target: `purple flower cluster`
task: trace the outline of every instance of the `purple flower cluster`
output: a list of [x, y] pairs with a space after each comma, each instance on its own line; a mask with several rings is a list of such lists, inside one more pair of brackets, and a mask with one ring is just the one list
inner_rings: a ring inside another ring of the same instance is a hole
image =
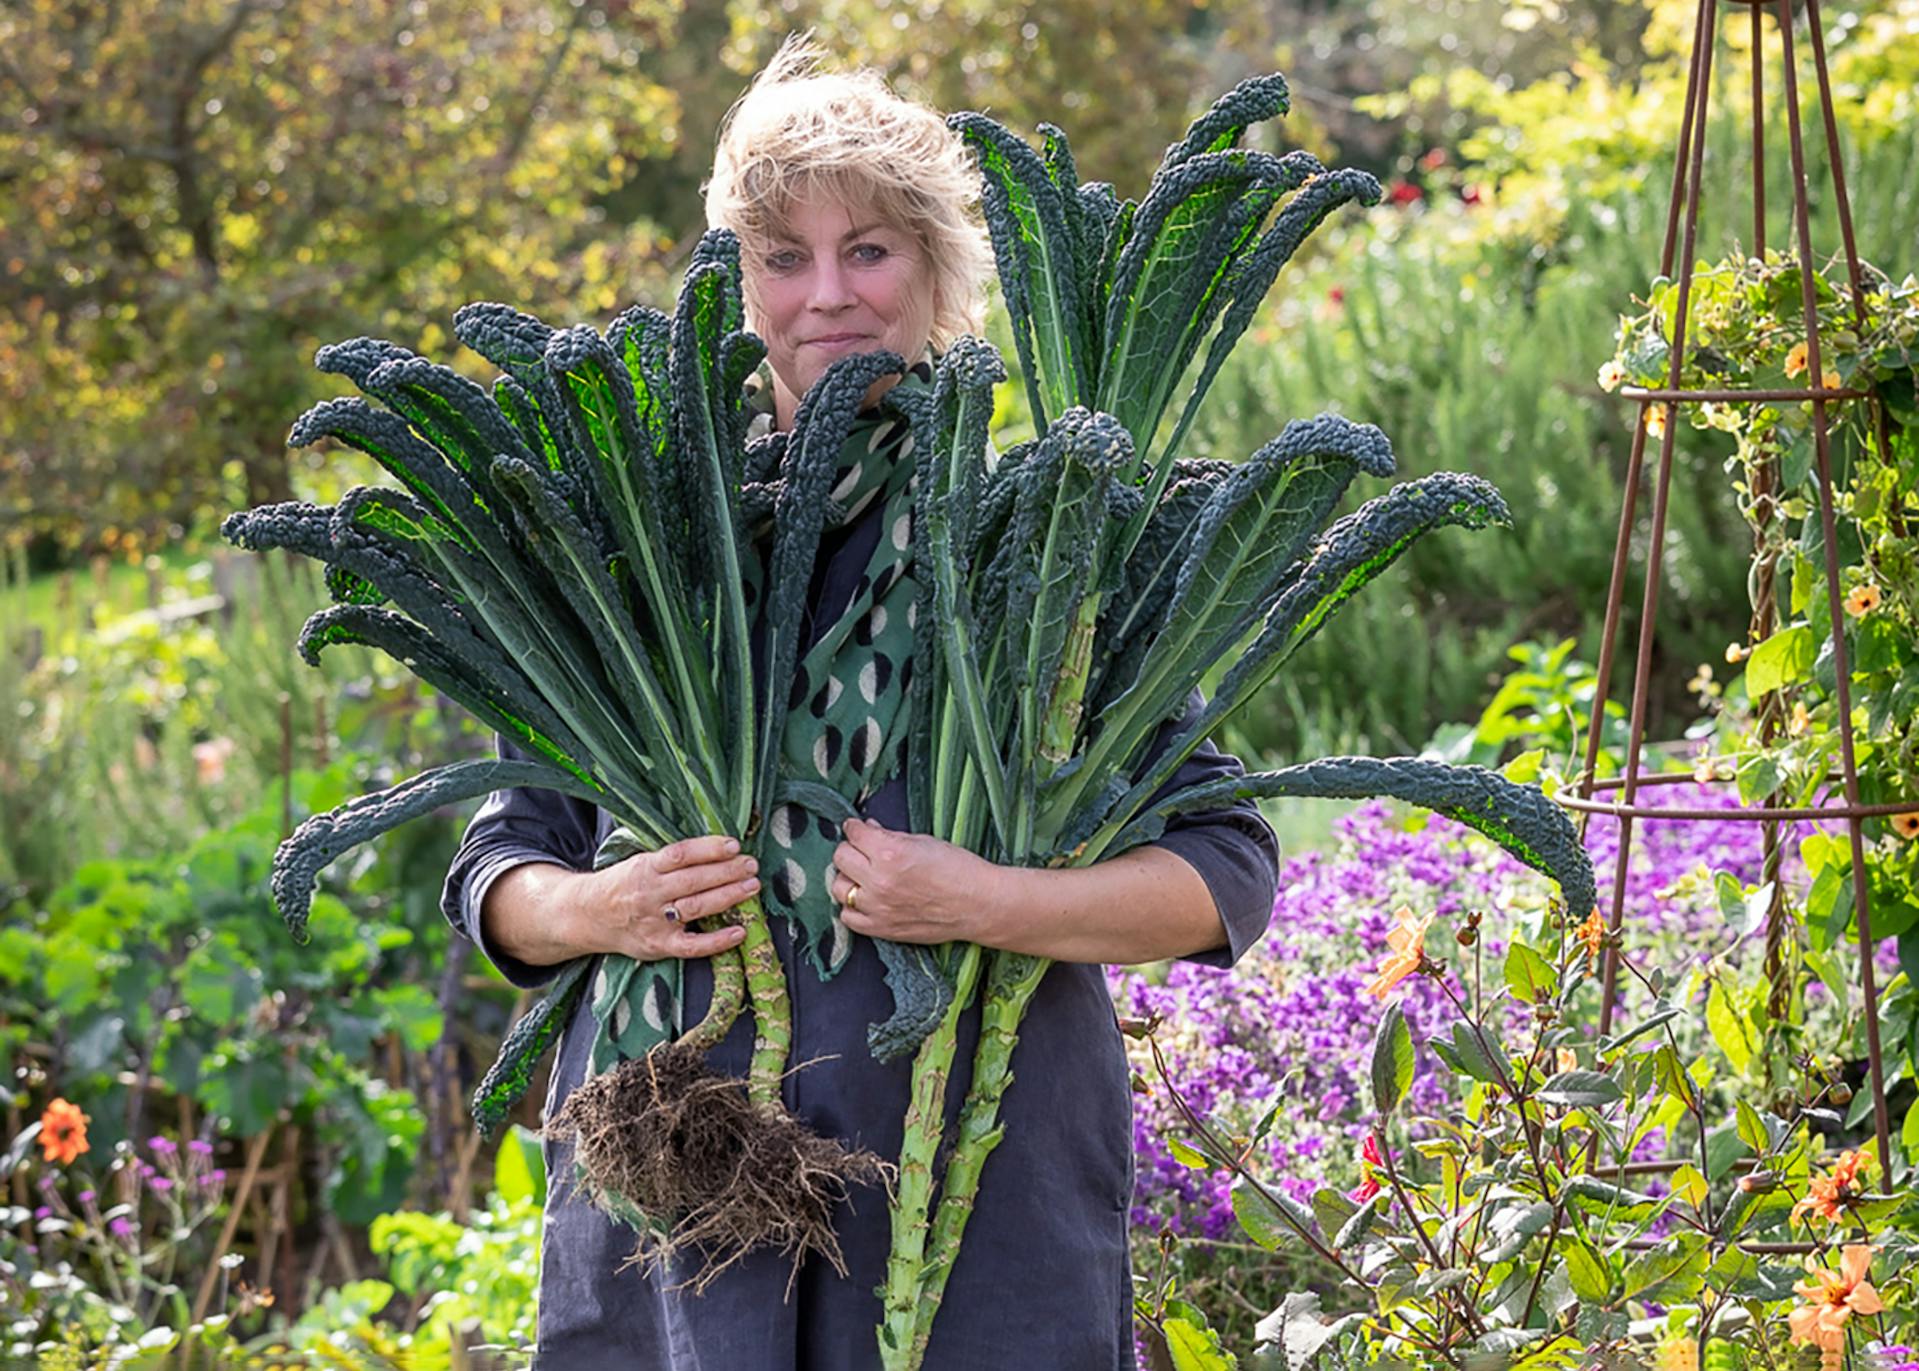
[[[1547, 903], [1549, 883], [1459, 825], [1440, 819], [1413, 819], [1384, 803], [1370, 803], [1339, 821], [1332, 851], [1297, 854], [1282, 869], [1272, 929], [1232, 972], [1177, 961], [1160, 973], [1118, 968], [1109, 979], [1121, 1014], [1164, 1019], [1158, 1035], [1174, 1086], [1222, 1138], [1247, 1137], [1270, 1108], [1279, 1106], [1273, 1129], [1254, 1157], [1254, 1170], [1303, 1200], [1325, 1183], [1347, 1191], [1359, 1182], [1359, 1151], [1370, 1110], [1370, 1044], [1384, 1004], [1363, 992], [1381, 958], [1397, 906], [1438, 916], [1426, 937], [1427, 954], [1444, 965], [1457, 994], [1472, 983], [1474, 953], [1454, 942], [1467, 910], [1482, 911], [1478, 949], [1488, 987], [1497, 986], [1512, 922]], [[1741, 821], [1640, 820], [1636, 825], [1624, 901], [1628, 948], [1672, 972], [1684, 959], [1729, 954], [1758, 959], [1759, 948], [1737, 948], [1741, 930], [1721, 914], [1709, 873], [1722, 869], [1749, 883], [1760, 878], [1761, 826]], [[1187, 1133], [1142, 1047], [1135, 1047], [1135, 1064], [1152, 1088], [1135, 1099], [1136, 1190], [1132, 1220], [1139, 1231], [1219, 1238], [1233, 1234], [1228, 1172], [1191, 1169], [1168, 1146]], [[1459, 1012], [1432, 978], [1414, 977], [1395, 989], [1416, 1039], [1449, 1032]], [[1452, 1076], [1423, 1048], [1409, 1103], [1414, 1112], [1439, 1112], [1453, 1096]], [[1619, 841], [1616, 821], [1596, 817], [1586, 838], [1607, 899]], [[1659, 804], [1730, 808], [1737, 802], [1726, 787], [1660, 787]]]

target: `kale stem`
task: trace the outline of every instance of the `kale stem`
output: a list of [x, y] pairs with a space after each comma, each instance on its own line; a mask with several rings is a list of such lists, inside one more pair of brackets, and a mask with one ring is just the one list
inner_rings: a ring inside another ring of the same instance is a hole
[[944, 1130], [945, 1100], [957, 1043], [958, 1022], [975, 997], [984, 951], [978, 944], [967, 944], [962, 952], [953, 997], [937, 1028], [923, 1041], [915, 1057], [899, 1161], [898, 1183], [890, 1211], [891, 1241], [885, 1284], [881, 1287], [882, 1315], [879, 1331], [881, 1364], [889, 1371], [915, 1366], [921, 1310], [921, 1289], [925, 1276], [933, 1190], [933, 1169]]
[[756, 895], [740, 904], [745, 936], [738, 949], [744, 968], [747, 993], [754, 1013], [755, 1039], [748, 1079], [749, 1096], [760, 1105], [778, 1105], [780, 1089], [791, 1047], [792, 1021], [784, 973], [761, 901]]

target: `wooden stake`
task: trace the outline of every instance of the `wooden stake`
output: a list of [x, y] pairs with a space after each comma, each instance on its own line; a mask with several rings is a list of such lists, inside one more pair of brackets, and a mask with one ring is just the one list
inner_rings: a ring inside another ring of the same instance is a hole
[[243, 1173], [213, 1251], [193, 1306], [190, 1323], [202, 1323], [221, 1269], [221, 1260], [226, 1254], [236, 1233], [241, 1214], [252, 1191], [266, 1147], [275, 1129], [272, 1124], [249, 1140]]

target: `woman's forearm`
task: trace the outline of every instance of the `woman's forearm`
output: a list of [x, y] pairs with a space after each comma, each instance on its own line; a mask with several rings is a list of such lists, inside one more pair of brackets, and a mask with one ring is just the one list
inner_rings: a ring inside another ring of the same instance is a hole
[[734, 925], [697, 933], [694, 927], [745, 902], [758, 893], [757, 863], [733, 837], [713, 835], [684, 840], [592, 871], [576, 871], [564, 865], [535, 861], [512, 867], [495, 878], [480, 906], [480, 928], [489, 948], [534, 966], [551, 965], [584, 955], [616, 953], [641, 959], [708, 957], [737, 945], [745, 935]]
[[981, 912], [981, 927], [975, 940], [990, 946], [1065, 961], [1118, 964], [1153, 961], [1215, 949], [1227, 945], [1225, 928], [1207, 883], [1188, 862], [1166, 849], [1147, 845], [1085, 868], [998, 868], [994, 889]]
[[556, 965], [593, 950], [580, 945], [574, 934], [572, 893], [582, 874], [568, 867], [554, 863], [530, 862], [512, 867], [494, 879], [483, 897], [480, 912], [481, 931], [489, 948], [532, 966]]

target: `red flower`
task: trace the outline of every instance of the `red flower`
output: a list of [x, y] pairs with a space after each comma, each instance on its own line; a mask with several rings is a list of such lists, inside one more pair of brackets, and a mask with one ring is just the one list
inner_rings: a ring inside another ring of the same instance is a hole
[[1399, 207], [1420, 202], [1423, 198], [1423, 192], [1418, 186], [1403, 180], [1396, 180], [1390, 184], [1387, 194], [1388, 202]]
[[1342, 286], [1334, 285], [1327, 291], [1327, 300], [1334, 305], [1343, 304], [1345, 292]]
[[1423, 170], [1432, 171], [1447, 165], [1448, 157], [1446, 149], [1442, 147], [1435, 147], [1430, 150], [1419, 159], [1419, 165]]
[[1382, 1187], [1377, 1177], [1377, 1170], [1383, 1169], [1384, 1163], [1374, 1135], [1368, 1133], [1361, 1148], [1360, 1161], [1363, 1180], [1361, 1185], [1351, 1192], [1349, 1197], [1359, 1203], [1364, 1204], [1378, 1194]]
[[1468, 205], [1479, 205], [1485, 197], [1482, 188], [1477, 184], [1471, 184], [1464, 187], [1460, 193], [1461, 200]]

